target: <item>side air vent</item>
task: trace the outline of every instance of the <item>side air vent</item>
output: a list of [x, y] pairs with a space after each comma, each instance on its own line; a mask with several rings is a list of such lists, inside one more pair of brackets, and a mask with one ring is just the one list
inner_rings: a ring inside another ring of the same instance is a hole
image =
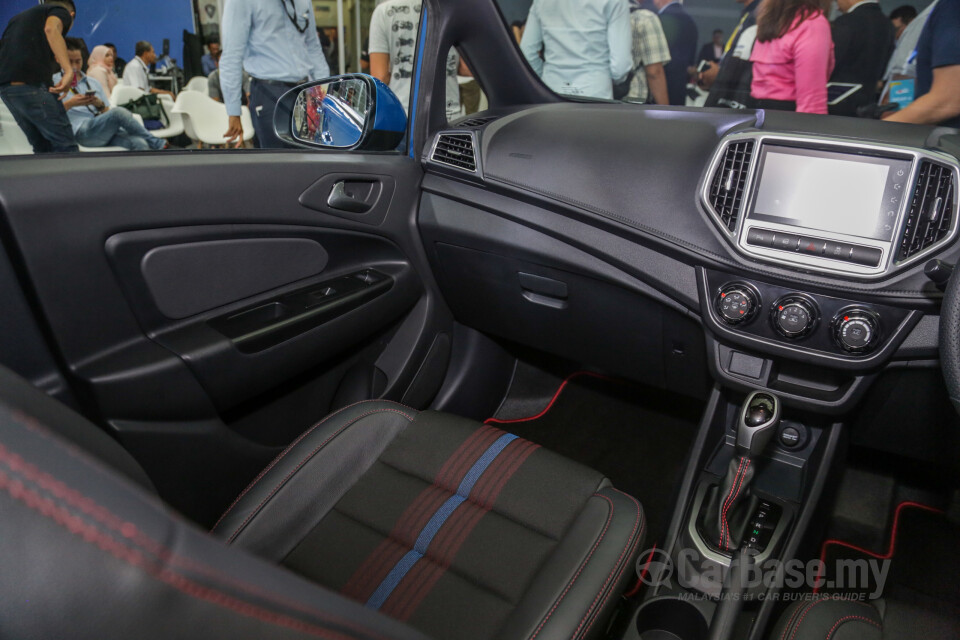
[[949, 235], [954, 224], [956, 189], [951, 168], [929, 161], [922, 161], [910, 208], [897, 252], [896, 262], [903, 262], [942, 241]]
[[468, 171], [475, 172], [477, 168], [472, 133], [440, 133], [431, 156], [432, 161]]
[[497, 119], [497, 116], [488, 116], [484, 117], [476, 117], [467, 119], [455, 125], [459, 128], [466, 128], [479, 127], [492, 121]]
[[723, 226], [731, 232], [735, 231], [743, 202], [745, 187], [754, 150], [754, 141], [747, 140], [733, 143], [728, 145], [712, 179], [708, 195], [708, 203]]

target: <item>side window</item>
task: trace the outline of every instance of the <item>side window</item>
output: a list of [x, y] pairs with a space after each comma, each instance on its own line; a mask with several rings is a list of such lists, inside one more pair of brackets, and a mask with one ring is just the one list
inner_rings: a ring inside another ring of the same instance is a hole
[[[278, 97], [305, 79], [315, 80], [342, 73], [370, 72], [368, 41], [372, 16], [381, 0], [344, 1], [344, 16], [338, 16], [338, 3], [333, 0], [175, 0], [143, 5], [122, 0], [3, 0], [0, 9], [0, 155], [58, 152], [150, 152], [167, 148], [195, 151], [281, 147], [272, 130], [272, 110]], [[47, 38], [48, 22], [56, 27], [56, 34]]]

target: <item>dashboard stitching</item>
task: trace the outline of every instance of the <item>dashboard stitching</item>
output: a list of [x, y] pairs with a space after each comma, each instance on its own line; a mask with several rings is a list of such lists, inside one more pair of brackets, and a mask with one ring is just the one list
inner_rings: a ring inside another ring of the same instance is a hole
[[[742, 265], [722, 255], [671, 235], [636, 222], [618, 214], [545, 190], [514, 181], [488, 172], [486, 177], [510, 186], [528, 190], [535, 193], [552, 198], [560, 202], [575, 205], [583, 209], [612, 219], [649, 234], [672, 242], [693, 250], [710, 256], [728, 266], [741, 267]], [[911, 290], [875, 289], [859, 287], [851, 283], [843, 282], [846, 289], [865, 293], [909, 297], [920, 296], [934, 293], [921, 290]], [[793, 281], [814, 286], [827, 287], [832, 285], [796, 276], [791, 275]], [[785, 277], [781, 274], [751, 265], [750, 268], [761, 274], [773, 277]]]

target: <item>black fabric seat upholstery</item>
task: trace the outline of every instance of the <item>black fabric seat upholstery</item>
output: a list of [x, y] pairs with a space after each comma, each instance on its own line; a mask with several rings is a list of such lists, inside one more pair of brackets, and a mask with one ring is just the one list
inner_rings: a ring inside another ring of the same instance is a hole
[[600, 474], [492, 427], [433, 412], [417, 412], [387, 401], [362, 402], [333, 414], [300, 437], [245, 490], [209, 535], [176, 517], [125, 476], [55, 434], [56, 425], [41, 423], [23, 403], [11, 410], [0, 387], [0, 613], [0, 637], [246, 637], [416, 638], [579, 638], [597, 635], [624, 585], [634, 576], [633, 564], [646, 530], [638, 501], [617, 491]]
[[954, 640], [960, 636], [960, 626], [956, 612], [944, 611], [940, 605], [935, 608], [893, 600], [866, 601], [821, 597], [797, 602], [785, 611], [770, 638], [776, 640], [904, 640], [919, 638], [926, 640]]

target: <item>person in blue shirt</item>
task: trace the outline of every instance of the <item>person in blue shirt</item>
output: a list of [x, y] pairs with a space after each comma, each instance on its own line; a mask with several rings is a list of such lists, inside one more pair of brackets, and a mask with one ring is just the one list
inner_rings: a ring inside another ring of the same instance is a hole
[[625, 80], [633, 67], [631, 26], [628, 0], [534, 0], [527, 18], [520, 46], [523, 53], [533, 69], [550, 89], [562, 95], [613, 99], [613, 83], [620, 84]]
[[[77, 142], [87, 147], [117, 146], [132, 150], [162, 150], [167, 144], [165, 140], [152, 136], [128, 109], [121, 107], [111, 107], [102, 85], [82, 72], [82, 42], [74, 38], [66, 38], [67, 54], [74, 73], [75, 82], [65, 95], [62, 102]], [[60, 74], [53, 79], [57, 83]]]
[[219, 60], [221, 53], [220, 44], [218, 40], [211, 40], [207, 45], [209, 53], [204, 55], [201, 60], [203, 75], [208, 76], [218, 68]]
[[229, 142], [242, 144], [241, 103], [242, 71], [250, 74], [250, 109], [259, 148], [281, 148], [287, 146], [275, 135], [273, 117], [277, 100], [292, 88], [308, 80], [318, 80], [329, 76], [330, 71], [317, 35], [312, 2], [308, 0], [230, 0], [225, 6], [221, 27], [222, 54], [220, 60], [220, 82], [230, 125], [225, 135]]
[[940, 0], [932, 11], [924, 27], [915, 51], [916, 69], [915, 93], [917, 97], [911, 104], [887, 117], [888, 121], [960, 127], [960, 0]]

